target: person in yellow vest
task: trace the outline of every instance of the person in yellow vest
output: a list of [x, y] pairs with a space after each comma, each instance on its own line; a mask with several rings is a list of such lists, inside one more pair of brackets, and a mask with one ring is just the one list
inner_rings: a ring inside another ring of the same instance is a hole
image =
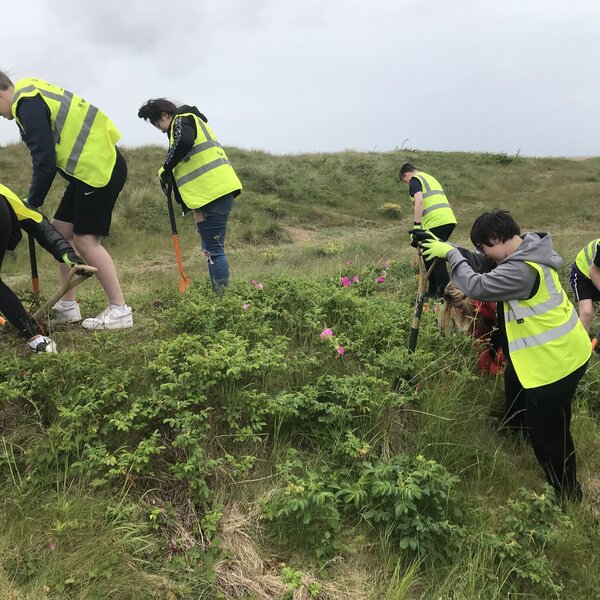
[[228, 218], [235, 198], [240, 194], [242, 186], [226, 154], [209, 125], [207, 119], [195, 106], [183, 105], [179, 107], [165, 98], [148, 100], [138, 111], [138, 117], [148, 121], [169, 137], [169, 147], [164, 164], [158, 173], [164, 190], [171, 179], [176, 200], [183, 205], [184, 211], [192, 210], [203, 250], [207, 258], [209, 274], [213, 290], [219, 294], [229, 283], [229, 265], [224, 245]]
[[593, 315], [593, 301], [600, 301], [600, 237], [587, 244], [577, 255], [575, 262], [572, 263], [570, 270], [570, 284], [576, 300], [578, 304], [580, 319], [585, 329], [589, 332]]
[[471, 298], [498, 302], [498, 319], [503, 335], [504, 351], [507, 361], [504, 377], [506, 406], [505, 423], [508, 427], [522, 426], [533, 447], [534, 453], [557, 497], [579, 501], [583, 495], [577, 479], [575, 449], [570, 430], [572, 400], [579, 382], [585, 372], [591, 352], [590, 339], [561, 285], [557, 271], [562, 267], [563, 261], [553, 248], [550, 233], [528, 233], [522, 236], [519, 225], [506, 210], [494, 210], [482, 214], [473, 224], [470, 237], [478, 252], [471, 252], [435, 238], [427, 232], [417, 230], [413, 235], [427, 257], [447, 260], [450, 265], [452, 281]]
[[[108, 299], [109, 306], [96, 317], [83, 320], [81, 324], [84, 328], [94, 330], [127, 328], [133, 325], [131, 308], [126, 305], [113, 260], [101, 243], [101, 238], [109, 235], [112, 213], [116, 200], [124, 185], [127, 175], [126, 163], [116, 146], [120, 134], [111, 120], [100, 110], [76, 94], [38, 78], [25, 78], [13, 83], [6, 74], [0, 71], [0, 115], [10, 120], [15, 120], [32, 157], [32, 178], [27, 200], [30, 206], [37, 209], [42, 205], [50, 189], [56, 173], [60, 173], [68, 183], [52, 224], [87, 261], [98, 269], [96, 275]], [[69, 323], [81, 321], [81, 312], [73, 291], [69, 291], [54, 307], [53, 323]], [[61, 265], [61, 276], [65, 279], [70, 271], [66, 265]]]
[[[440, 182], [432, 176], [419, 170], [411, 163], [406, 163], [401, 166], [399, 175], [401, 181], [409, 185], [409, 192], [414, 204], [414, 228], [427, 229], [443, 241], [447, 242], [456, 226], [457, 222]], [[445, 288], [449, 281], [448, 272], [444, 261], [439, 261], [429, 278], [429, 287], [427, 295], [431, 298], [443, 298]], [[433, 261], [425, 260], [425, 265], [428, 270]]]
[[[32, 209], [25, 204], [6, 186], [0, 184], [0, 270], [7, 250], [14, 250], [22, 237], [21, 229], [25, 230], [35, 238], [40, 245], [55, 257], [58, 261], [71, 267], [76, 264], [85, 264], [84, 260], [75, 253], [73, 249], [40, 212]], [[48, 337], [38, 334], [36, 323], [27, 312], [14, 292], [0, 279], [0, 311], [14, 327], [20, 336], [26, 338], [28, 348], [34, 352], [57, 352], [56, 343]]]

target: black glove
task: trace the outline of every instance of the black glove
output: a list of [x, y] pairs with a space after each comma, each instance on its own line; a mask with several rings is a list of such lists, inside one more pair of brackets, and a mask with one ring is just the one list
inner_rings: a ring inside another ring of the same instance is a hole
[[41, 204], [37, 206], [34, 205], [26, 198], [22, 200], [22, 201], [26, 208], [37, 212], [41, 212], [40, 209]]
[[416, 228], [417, 229], [412, 229], [408, 232], [411, 236], [411, 246], [415, 248], [419, 247], [423, 241], [430, 240], [438, 240], [439, 238], [429, 231], [424, 229]]
[[164, 170], [159, 175], [160, 184], [164, 194], [167, 195], [170, 186], [172, 190], [172, 172]]
[[[77, 254], [72, 250], [71, 250], [64, 253], [61, 258], [63, 262], [73, 268], [76, 265], [87, 265], [86, 261]], [[77, 270], [76, 274], [80, 276], [90, 276], [93, 274], [88, 271], [84, 270]]]

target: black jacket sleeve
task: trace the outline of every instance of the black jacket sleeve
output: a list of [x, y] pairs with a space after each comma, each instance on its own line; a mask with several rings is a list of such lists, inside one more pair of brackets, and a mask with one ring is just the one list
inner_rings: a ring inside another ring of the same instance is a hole
[[193, 147], [196, 136], [196, 127], [192, 117], [183, 117], [175, 116], [171, 126], [173, 129], [173, 142], [170, 146], [163, 167], [166, 172], [171, 173], [174, 168], [188, 153]]
[[51, 186], [57, 170], [55, 156], [54, 136], [51, 127], [50, 116], [48, 108], [42, 99], [38, 97], [30, 97], [20, 101], [17, 108], [18, 116], [21, 125], [21, 135], [30, 152], [32, 159], [32, 177], [30, 189], [28, 195], [28, 202], [32, 207], [36, 208], [42, 205]]
[[[19, 221], [11, 205], [5, 197], [0, 194], [0, 203], [4, 204], [8, 213], [11, 224], [9, 236], [6, 242], [6, 249], [13, 251], [21, 240], [22, 236]], [[2, 210], [4, 209], [0, 206]]]
[[466, 260], [471, 268], [478, 273], [488, 273], [494, 269], [497, 266], [495, 262], [479, 252], [473, 252], [462, 247], [457, 247], [457, 249]]
[[64, 237], [52, 226], [48, 219], [44, 216], [41, 222], [37, 223], [31, 219], [27, 219], [20, 221], [21, 228], [33, 236], [40, 245], [44, 249], [54, 256], [57, 261], [62, 262], [61, 257], [67, 252], [74, 252], [74, 250]]

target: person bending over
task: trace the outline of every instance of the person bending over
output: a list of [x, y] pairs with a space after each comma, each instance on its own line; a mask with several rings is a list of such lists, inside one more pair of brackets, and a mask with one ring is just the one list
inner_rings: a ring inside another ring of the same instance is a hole
[[477, 370], [480, 375], [496, 375], [501, 374], [506, 363], [502, 348], [500, 331], [497, 326], [496, 309], [496, 303], [471, 299], [452, 282], [449, 282], [444, 291], [444, 301], [438, 315], [438, 325], [441, 331], [450, 332], [456, 329], [464, 332], [473, 338], [475, 346], [478, 352]]
[[[98, 269], [96, 275], [107, 297], [109, 306], [96, 317], [83, 320], [81, 324], [84, 328], [94, 330], [127, 328], [133, 325], [131, 308], [126, 305], [113, 260], [101, 243], [101, 238], [109, 235], [112, 213], [116, 200], [124, 185], [127, 175], [126, 163], [116, 146], [120, 134], [111, 120], [101, 111], [82, 98], [64, 89], [38, 78], [21, 79], [14, 84], [5, 73], [0, 72], [0, 115], [10, 120], [15, 120], [32, 157], [32, 175], [27, 204], [37, 209], [44, 203], [57, 171], [69, 182], [54, 217], [52, 224], [85, 259], [88, 263]], [[71, 289], [54, 307], [55, 315], [50, 321], [55, 324], [81, 321], [80, 308]], [[64, 282], [69, 273], [69, 266], [61, 265], [61, 276]]]
[[[76, 264], [85, 264], [84, 260], [76, 254], [66, 240], [58, 233], [41, 213], [32, 209], [22, 202], [9, 188], [0, 183], [0, 270], [7, 250], [14, 250], [22, 237], [21, 228], [33, 235], [40, 245], [56, 258], [60, 262], [71, 267]], [[38, 334], [36, 323], [26, 311], [22, 304], [15, 294], [0, 278], [0, 310], [14, 327], [22, 338], [26, 338], [28, 348], [35, 352], [57, 352], [56, 343], [48, 337]]]
[[582, 492], [577, 480], [575, 447], [570, 430], [572, 401], [579, 382], [585, 372], [591, 352], [590, 339], [561, 285], [558, 272], [564, 262], [554, 250], [550, 233], [529, 233], [521, 235], [520, 227], [507, 210], [496, 210], [482, 213], [474, 222], [470, 235], [477, 252], [459, 249], [424, 232], [416, 231], [414, 235], [429, 259], [442, 258], [450, 264], [452, 281], [471, 298], [498, 302], [499, 326], [502, 332], [507, 363], [504, 376], [505, 385], [506, 419], [509, 425], [521, 424], [525, 427], [536, 457], [558, 498], [581, 500]]
[[165, 161], [158, 173], [165, 193], [172, 184], [176, 200], [187, 210], [193, 210], [197, 230], [200, 236], [202, 249], [206, 255], [212, 288], [219, 294], [229, 283], [229, 265], [225, 250], [225, 239], [228, 218], [235, 198], [240, 194], [242, 186], [230, 162], [212, 130], [207, 124], [208, 120], [195, 106], [184, 105], [179, 107], [164, 97], [147, 101], [138, 111], [138, 117], [148, 121], [169, 137], [169, 146]]
[[[401, 166], [399, 174], [400, 180], [409, 185], [409, 192], [414, 204], [414, 227], [429, 230], [442, 240], [447, 241], [455, 228], [457, 222], [440, 182], [432, 176], [419, 170], [412, 163], [406, 163]], [[445, 262], [438, 261], [429, 278], [428, 298], [441, 298], [449, 281], [448, 271]], [[425, 259], [426, 271], [430, 268], [433, 261]]]

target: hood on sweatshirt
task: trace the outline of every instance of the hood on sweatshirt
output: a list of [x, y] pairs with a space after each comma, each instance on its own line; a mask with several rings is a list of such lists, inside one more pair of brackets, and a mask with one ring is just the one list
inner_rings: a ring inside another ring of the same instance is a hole
[[564, 262], [558, 253], [554, 250], [550, 233], [527, 233], [522, 236], [523, 241], [517, 250], [498, 264], [504, 264], [513, 261], [529, 261], [538, 263], [552, 268], [558, 270], [562, 268]]
[[177, 108], [175, 115], [187, 113], [191, 113], [195, 115], [201, 119], [205, 123], [209, 122], [206, 116], [198, 110], [196, 106], [186, 105], [185, 104]]

